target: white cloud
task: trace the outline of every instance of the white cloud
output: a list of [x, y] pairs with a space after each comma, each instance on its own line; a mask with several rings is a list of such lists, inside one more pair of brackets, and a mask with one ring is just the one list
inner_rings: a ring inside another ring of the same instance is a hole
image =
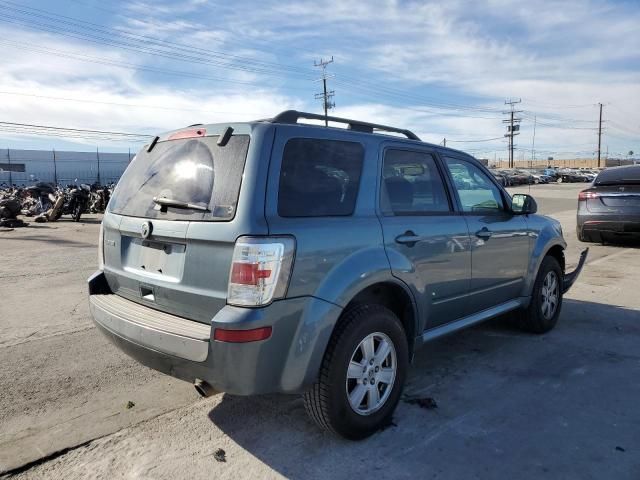
[[[346, 2], [340, 0], [287, 2], [267, 1], [255, 5], [213, 5], [202, 0], [189, 0], [178, 3], [137, 1], [126, 5], [130, 17], [116, 16], [117, 27], [214, 52], [310, 68], [312, 59], [333, 54], [336, 61], [330, 70], [338, 72], [330, 88], [335, 88], [338, 108], [334, 113], [413, 129], [426, 140], [483, 139], [500, 136], [504, 131], [499, 112], [443, 109], [444, 104], [467, 104], [499, 111], [506, 97], [523, 97], [522, 109], [538, 113], [540, 122], [536, 130], [536, 143], [542, 148], [594, 151], [595, 131], [551, 128], [549, 124], [587, 128], [597, 119], [597, 108], [588, 106], [600, 101], [605, 104], [605, 120], [611, 120], [604, 139], [619, 150], [633, 144], [633, 131], [640, 131], [640, 37], [636, 33], [640, 12], [636, 5], [586, 0], [512, 2], [505, 0], [432, 2], [381, 0]], [[242, 81], [271, 83], [271, 89], [212, 82], [211, 88], [171, 83], [171, 76], [142, 81], [140, 74], [118, 66], [94, 65], [74, 59], [22, 52], [0, 44], [4, 66], [0, 74], [0, 89], [27, 92], [47, 92], [46, 95], [155, 106], [171, 106], [174, 110], [67, 102], [0, 95], [7, 118], [28, 118], [59, 125], [85, 125], [105, 129], [162, 129], [195, 122], [266, 117], [288, 107], [319, 109], [311, 97], [318, 85], [252, 72], [225, 71], [208, 64], [193, 64], [60, 39], [52, 36], [15, 31], [10, 37], [37, 46], [60, 49], [113, 61], [140, 63]], [[529, 150], [533, 131], [530, 114], [524, 119], [519, 144]], [[457, 144], [471, 150], [504, 148], [502, 140], [476, 144]]]

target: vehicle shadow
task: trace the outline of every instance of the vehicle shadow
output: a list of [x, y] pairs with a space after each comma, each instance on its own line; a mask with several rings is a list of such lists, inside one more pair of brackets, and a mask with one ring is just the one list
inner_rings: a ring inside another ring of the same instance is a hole
[[[574, 441], [584, 424], [573, 407], [563, 404], [562, 419], [558, 418], [557, 402], [536, 406], [536, 428], [556, 430], [559, 420], [573, 426], [558, 433], [559, 451], [551, 453], [533, 443], [542, 440], [533, 433], [524, 438], [519, 423], [523, 409], [562, 381], [564, 402], [575, 402], [578, 397], [589, 403], [589, 408], [604, 411], [603, 421], [611, 421], [606, 415], [614, 415], [609, 398], [600, 391], [613, 381], [606, 367], [612, 362], [632, 362], [636, 371], [640, 370], [640, 357], [635, 349], [640, 337], [640, 324], [637, 311], [617, 306], [566, 299], [560, 321], [554, 332], [544, 335], [532, 335], [517, 329], [509, 315], [430, 343], [418, 351], [391, 426], [361, 442], [347, 441], [321, 431], [307, 417], [301, 397], [281, 395], [242, 397], [227, 395], [209, 412], [208, 418], [242, 449], [278, 473], [290, 478], [348, 478], [359, 474], [363, 468], [370, 469], [383, 478], [414, 478], [418, 471], [425, 478], [447, 470], [452, 478], [468, 478], [473, 471], [495, 471], [497, 459], [475, 453], [475, 444], [491, 431], [492, 448], [517, 451], [531, 449], [539, 455], [526, 461], [567, 465], [571, 470], [579, 455], [562, 451], [563, 442]], [[616, 397], [629, 398], [620, 408], [638, 412], [632, 405], [636, 388], [627, 382], [617, 388]], [[416, 397], [432, 397], [436, 403], [425, 409], [406, 401]], [[628, 417], [630, 433], [640, 420], [640, 412]], [[591, 377], [579, 377], [574, 372], [589, 368]], [[518, 478], [537, 478], [538, 472], [533, 471]], [[580, 454], [581, 458], [590, 454], [590, 442]]]
[[59, 245], [70, 246], [84, 248], [96, 248], [95, 243], [81, 242], [59, 238], [46, 235], [41, 236], [20, 236], [15, 239], [19, 241], [36, 242]]

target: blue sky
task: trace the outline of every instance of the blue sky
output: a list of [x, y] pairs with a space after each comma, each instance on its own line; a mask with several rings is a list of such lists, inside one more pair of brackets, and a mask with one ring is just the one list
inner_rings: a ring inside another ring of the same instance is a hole
[[[0, 0], [0, 58], [4, 59], [0, 75], [0, 122], [8, 122], [148, 134], [200, 122], [232, 121], [264, 118], [291, 107], [320, 113], [321, 105], [313, 96], [322, 89], [313, 60], [331, 57], [329, 87], [336, 92], [333, 114], [412, 129], [425, 140], [437, 143], [446, 137], [448, 144], [482, 157], [507, 157], [503, 120], [505, 98], [521, 98], [522, 122], [516, 158], [530, 159], [536, 118], [535, 148], [537, 157], [593, 157], [597, 144], [598, 101], [604, 103], [603, 149], [614, 155], [640, 150], [640, 3], [636, 1], [455, 1], [439, 2], [375, 1], [221, 2], [200, 0], [107, 2], [92, 0]], [[95, 149], [96, 143], [105, 151], [124, 151], [140, 147], [138, 138], [83, 139], [74, 137], [24, 135], [5, 125], [0, 141], [13, 148]]]

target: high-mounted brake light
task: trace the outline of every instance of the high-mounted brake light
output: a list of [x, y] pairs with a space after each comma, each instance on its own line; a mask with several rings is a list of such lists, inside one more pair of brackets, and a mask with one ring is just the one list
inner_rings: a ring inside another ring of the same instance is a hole
[[214, 340], [233, 343], [242, 343], [266, 340], [272, 335], [272, 327], [268, 326], [269, 327], [264, 327], [247, 330], [233, 330], [217, 328], [214, 331]]
[[206, 133], [206, 129], [202, 128], [196, 129], [184, 130], [174, 133], [168, 137], [168, 140], [173, 140], [191, 138], [200, 137], [204, 137]]
[[596, 192], [592, 191], [585, 190], [587, 191], [583, 191], [579, 192], [578, 199], [581, 200], [585, 200], [589, 199], [598, 198], [599, 196], [600, 195]]
[[233, 254], [229, 277], [227, 302], [231, 305], [242, 306], [260, 306], [268, 304], [275, 299], [281, 298], [285, 296], [291, 270], [295, 248], [295, 243], [292, 237], [240, 237], [236, 242]]

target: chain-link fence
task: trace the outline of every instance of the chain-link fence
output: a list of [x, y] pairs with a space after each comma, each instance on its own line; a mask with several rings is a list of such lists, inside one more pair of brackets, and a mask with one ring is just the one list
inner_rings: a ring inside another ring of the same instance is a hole
[[77, 182], [92, 184], [96, 182], [104, 185], [118, 180], [133, 157], [133, 153], [108, 153], [97, 150], [93, 152], [80, 152], [45, 150], [0, 149], [0, 184], [29, 185], [39, 181], [49, 182], [64, 185]]

